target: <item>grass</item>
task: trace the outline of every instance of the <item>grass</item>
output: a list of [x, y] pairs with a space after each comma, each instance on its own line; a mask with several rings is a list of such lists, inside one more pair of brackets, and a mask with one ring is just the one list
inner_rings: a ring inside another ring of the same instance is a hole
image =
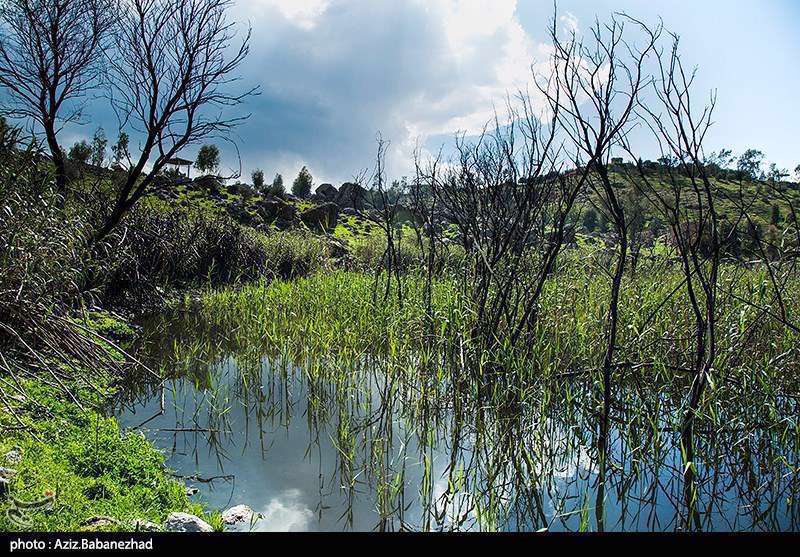
[[[600, 402], [604, 312], [609, 283], [591, 261], [603, 255], [600, 248], [587, 246], [569, 253], [543, 295], [540, 320], [521, 349], [493, 354], [470, 354], [471, 312], [454, 280], [440, 277], [434, 285], [432, 314], [424, 311], [424, 279], [412, 272], [404, 277], [402, 302], [395, 292], [373, 305], [374, 276], [342, 271], [209, 292], [191, 313], [152, 329], [151, 343], [163, 346], [155, 361], [181, 376], [196, 378], [199, 399], [239, 401], [254, 410], [254, 423], [278, 418], [271, 413], [287, 404], [279, 393], [307, 392], [298, 411], [309, 424], [309, 439], [330, 438], [336, 451], [336, 482], [345, 492], [374, 493], [377, 517], [389, 525], [411, 503], [403, 462], [419, 462], [423, 469], [417, 497], [424, 509], [421, 529], [452, 527], [461, 520], [476, 521], [480, 529], [561, 527], [578, 530], [596, 529], [596, 476], [564, 475], [578, 463], [596, 470], [597, 406]], [[798, 517], [796, 474], [800, 424], [797, 418], [798, 337], [745, 304], [726, 298], [721, 309], [720, 359], [697, 426], [699, 496], [707, 528], [718, 527], [724, 500], [754, 509], [730, 520], [731, 529], [782, 529]], [[614, 374], [611, 469], [608, 473], [608, 499], [621, 507], [642, 500], [633, 523], [644, 529], [672, 529], [681, 513], [681, 461], [677, 429], [691, 376], [683, 370], [691, 323], [680, 289], [680, 272], [658, 258], [624, 281], [619, 364]], [[721, 281], [755, 304], [770, 304], [764, 269], [724, 266]], [[219, 394], [214, 363], [236, 361], [234, 389]], [[224, 416], [208, 402], [208, 422], [223, 431]], [[433, 452], [448, 454], [448, 466], [434, 469]], [[772, 486], [755, 494], [753, 484]], [[792, 296], [790, 310], [797, 311], [799, 301]]]
[[[96, 410], [80, 410], [76, 405], [65, 399], [59, 390], [34, 381], [24, 383], [25, 399], [15, 405], [14, 411], [30, 429], [23, 431], [14, 429], [0, 437], [0, 456], [15, 450], [21, 457], [21, 461], [3, 464], [17, 471], [11, 482], [11, 498], [0, 501], [0, 531], [75, 531], [92, 529], [86, 522], [93, 517], [110, 517], [115, 520], [101, 529], [133, 531], [138, 520], [161, 524], [169, 512], [180, 511], [194, 513], [212, 520], [199, 503], [189, 503], [183, 484], [175, 480], [164, 465], [164, 457], [140, 432], [122, 432], [115, 419], [106, 417]], [[39, 508], [23, 509], [22, 515], [15, 515], [14, 510], [18, 505], [42, 500], [52, 496], [51, 504]], [[12, 428], [17, 425], [8, 412], [0, 411], [0, 429]], [[81, 399], [101, 402], [99, 395], [85, 392]]]

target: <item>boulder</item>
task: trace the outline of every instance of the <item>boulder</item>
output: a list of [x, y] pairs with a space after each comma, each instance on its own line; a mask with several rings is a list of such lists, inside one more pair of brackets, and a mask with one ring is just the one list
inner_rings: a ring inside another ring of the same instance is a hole
[[328, 183], [324, 183], [319, 186], [315, 191], [316, 195], [322, 200], [331, 202], [335, 202], [339, 192], [332, 184]]
[[201, 189], [204, 189], [218, 195], [222, 186], [222, 183], [219, 177], [211, 175], [207, 175], [194, 179], [194, 185]]
[[339, 208], [337, 204], [333, 203], [323, 203], [323, 204], [307, 209], [300, 214], [300, 220], [313, 230], [324, 231], [333, 230], [337, 224]]
[[340, 208], [350, 208], [358, 210], [363, 210], [367, 205], [367, 192], [363, 187], [355, 183], [346, 182], [339, 188], [336, 203]]
[[228, 525], [231, 525], [242, 522], [251, 522], [254, 512], [248, 505], [237, 505], [224, 511], [221, 515], [223, 522]]
[[187, 487], [185, 491], [187, 496], [187, 497], [191, 497], [199, 493], [199, 489], [195, 487]]
[[273, 199], [259, 201], [255, 204], [256, 210], [263, 219], [268, 222], [276, 220], [289, 222], [297, 219], [297, 208], [294, 206], [278, 198], [271, 198]]
[[169, 514], [162, 528], [168, 532], [213, 532], [213, 528], [208, 523], [196, 516], [187, 513], [179, 512], [174, 512]]

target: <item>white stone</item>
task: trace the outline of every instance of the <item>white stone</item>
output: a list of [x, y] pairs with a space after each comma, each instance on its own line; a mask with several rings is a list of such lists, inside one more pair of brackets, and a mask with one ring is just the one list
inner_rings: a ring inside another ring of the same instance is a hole
[[164, 524], [164, 530], [168, 532], [213, 532], [213, 528], [209, 524], [198, 517], [187, 513], [177, 512], [172, 512], [167, 518]]
[[221, 517], [224, 523], [230, 525], [242, 522], [249, 522], [252, 518], [254, 512], [248, 505], [237, 505], [224, 511], [221, 515]]
[[5, 461], [13, 465], [18, 464], [22, 461], [22, 456], [19, 450], [13, 449], [5, 453], [4, 457]]

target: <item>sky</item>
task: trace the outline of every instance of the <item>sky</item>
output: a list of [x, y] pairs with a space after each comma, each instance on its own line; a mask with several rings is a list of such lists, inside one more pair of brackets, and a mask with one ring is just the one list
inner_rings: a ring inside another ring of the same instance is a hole
[[[417, 145], [431, 153], [451, 141], [456, 132], [476, 133], [510, 94], [531, 84], [530, 64], [546, 57], [546, 35], [554, 4], [548, 0], [237, 0], [230, 17], [253, 29], [251, 52], [241, 69], [241, 88], [259, 84], [262, 94], [248, 99], [241, 110], [252, 115], [232, 136], [238, 147], [244, 176], [259, 167], [269, 177], [280, 171], [289, 182], [307, 164], [317, 184], [328, 182], [340, 184], [374, 163], [377, 134], [390, 142], [386, 165], [390, 178], [413, 174], [412, 153]], [[598, 16], [601, 21], [618, 10], [654, 24], [661, 17], [667, 27], [680, 35], [685, 62], [699, 67], [696, 93], [718, 92], [715, 124], [707, 140], [709, 151], [725, 147], [737, 153], [751, 147], [763, 150], [768, 160], [790, 170], [800, 163], [800, 112], [796, 103], [800, 95], [800, 0], [560, 0], [557, 9], [558, 25], [584, 32]], [[111, 112], [99, 100], [87, 111], [94, 114], [86, 125], [63, 130], [61, 142], [69, 146], [75, 139], [91, 136], [99, 124], [111, 138], [118, 128]], [[235, 148], [220, 142], [225, 169], [240, 169]], [[180, 154], [193, 159], [197, 145]]]

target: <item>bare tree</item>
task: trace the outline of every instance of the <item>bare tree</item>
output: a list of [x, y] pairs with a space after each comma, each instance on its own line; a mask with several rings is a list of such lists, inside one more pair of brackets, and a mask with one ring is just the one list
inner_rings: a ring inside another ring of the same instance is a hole
[[[601, 464], [604, 470], [607, 445], [607, 431], [611, 408], [611, 389], [619, 322], [619, 297], [628, 254], [628, 220], [611, 173], [610, 160], [614, 149], [619, 147], [635, 122], [635, 111], [641, 94], [652, 82], [645, 69], [646, 61], [654, 52], [661, 30], [660, 26], [652, 30], [632, 19], [614, 15], [606, 25], [596, 21], [586, 38], [579, 36], [573, 30], [564, 39], [558, 30], [555, 16], [550, 29], [550, 38], [554, 49], [553, 62], [555, 79], [539, 87], [559, 109], [557, 116], [561, 129], [583, 155], [590, 172], [589, 185], [603, 212], [614, 226], [616, 241], [616, 260], [611, 277], [611, 292], [606, 321], [606, 345], [602, 363], [603, 395], [598, 442]], [[626, 28], [629, 24], [643, 32], [643, 44], [638, 46], [629, 40]]]
[[13, 104], [11, 112], [15, 117], [28, 118], [43, 129], [55, 169], [57, 186], [60, 193], [65, 194], [67, 180], [65, 156], [58, 142], [57, 135], [64, 125], [79, 119], [86, 94], [98, 84], [102, 70], [102, 53], [108, 33], [117, 16], [114, 0], [8, 0], [0, 5], [0, 86], [8, 92]]
[[184, 148], [209, 137], [224, 136], [248, 116], [227, 116], [224, 111], [239, 104], [248, 96], [257, 92], [257, 88], [235, 93], [229, 91], [229, 86], [238, 79], [233, 74], [248, 54], [251, 31], [247, 32], [239, 45], [234, 47], [236, 31], [226, 15], [232, 0], [123, 0], [120, 18], [113, 37], [114, 49], [109, 61], [112, 90], [112, 102], [123, 123], [128, 123], [143, 135], [140, 154], [129, 170], [119, 189], [111, 211], [94, 236], [95, 242], [106, 236], [153, 184], [166, 163]]
[[663, 175], [653, 176], [639, 164], [637, 188], [665, 218], [671, 228], [673, 241], [677, 248], [684, 277], [684, 284], [694, 318], [694, 352], [690, 357], [693, 377], [681, 424], [681, 446], [685, 461], [684, 472], [688, 525], [699, 522], [695, 507], [694, 425], [717, 354], [717, 305], [722, 241], [716, 204], [717, 193], [711, 178], [703, 147], [706, 135], [711, 126], [716, 97], [713, 93], [707, 105], [692, 103], [692, 88], [696, 71], [686, 71], [679, 53], [679, 38], [671, 34], [672, 42], [668, 50], [658, 50], [658, 61], [653, 88], [657, 103], [641, 103], [640, 112], [659, 142], [663, 156], [669, 156], [676, 164], [666, 168], [666, 181]]

